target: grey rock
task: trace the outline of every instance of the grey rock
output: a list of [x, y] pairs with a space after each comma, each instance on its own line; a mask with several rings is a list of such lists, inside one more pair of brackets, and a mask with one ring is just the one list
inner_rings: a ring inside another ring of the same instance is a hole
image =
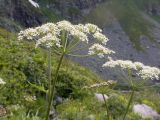
[[55, 105], [59, 105], [60, 104], [64, 101], [63, 100], [61, 97], [57, 96], [56, 96], [54, 101]]
[[55, 110], [54, 108], [51, 112], [50, 110], [50, 120], [58, 120], [56, 111]]
[[108, 100], [109, 97], [105, 94], [104, 95], [104, 99], [103, 97], [103, 94], [99, 93], [95, 93], [95, 98], [100, 102], [104, 102], [104, 100], [105, 97], [105, 100]]
[[151, 107], [144, 104], [137, 104], [133, 106], [133, 111], [139, 115], [143, 118], [145, 119], [146, 118], [150, 118], [154, 120], [158, 119], [160, 116], [156, 111], [151, 108]]
[[95, 120], [94, 114], [93, 116], [92, 114], [88, 116], [87, 119], [88, 120]]

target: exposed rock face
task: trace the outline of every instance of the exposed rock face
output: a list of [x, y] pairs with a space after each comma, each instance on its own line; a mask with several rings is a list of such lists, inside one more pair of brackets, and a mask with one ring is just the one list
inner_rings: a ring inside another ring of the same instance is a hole
[[[42, 16], [43, 18], [42, 14], [38, 13], [34, 7], [30, 5], [26, 6], [25, 7], [24, 2], [21, 1], [21, 2], [18, 0], [16, 0], [12, 3], [14, 4], [13, 13], [11, 17], [16, 21], [18, 21], [23, 25], [26, 27], [29, 27], [38, 25], [42, 23], [43, 21]], [[28, 4], [28, 3], [29, 2], [25, 3]], [[30, 6], [30, 8], [27, 7]]]
[[160, 4], [157, 3], [154, 3], [146, 5], [146, 12], [150, 14], [151, 15], [160, 15]]
[[105, 1], [103, 0], [57, 0], [55, 1], [50, 4], [49, 5], [50, 8], [54, 11], [56, 11], [56, 13], [64, 17], [65, 18], [75, 22], [75, 21], [80, 20], [83, 15], [87, 13], [85, 12], [88, 11], [93, 8], [99, 3]]
[[[17, 23], [18, 23], [23, 26], [26, 27], [36, 26], [40, 24], [45, 21], [45, 18], [38, 9], [34, 8], [34, 6], [30, 5], [30, 3], [26, 0], [0, 0], [0, 21], [4, 21], [4, 19], [6, 19], [8, 20], [4, 22], [6, 23], [2, 24], [0, 24], [0, 26], [6, 27], [6, 25], [4, 24], [9, 24], [10, 24], [10, 28], [8, 25], [8, 29], [10, 29], [11, 30], [13, 26], [16, 27], [16, 22]], [[15, 24], [11, 24], [14, 23], [15, 23]]]
[[[47, 16], [45, 16], [41, 9], [42, 8], [36, 8], [32, 5], [30, 4], [28, 0], [0, 0], [0, 27], [3, 27], [8, 29], [9, 30], [14, 31], [18, 30], [16, 22], [17, 23], [25, 27], [31, 27], [39, 25], [45, 22], [47, 22]], [[81, 19], [81, 18], [84, 14], [85, 9], [90, 9], [96, 6], [97, 3], [104, 1], [105, 0], [52, 0], [51, 3], [50, 1], [48, 5], [46, 5], [46, 8], [58, 14], [59, 15], [64, 17], [64, 18], [75, 22]], [[35, 1], [39, 3], [41, 2], [38, 0], [33, 0]], [[44, 5], [43, 6], [44, 8]]]

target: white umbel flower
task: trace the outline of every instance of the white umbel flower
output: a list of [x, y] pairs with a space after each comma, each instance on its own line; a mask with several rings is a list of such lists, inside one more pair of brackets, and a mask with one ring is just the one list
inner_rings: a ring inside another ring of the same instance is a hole
[[26, 39], [31, 40], [35, 38], [37, 36], [39, 36], [39, 32], [37, 32], [37, 30], [33, 28], [29, 28], [24, 31], [20, 31], [19, 35], [18, 33], [18, 38], [19, 40]]
[[144, 66], [142, 70], [139, 71], [141, 72], [137, 73], [144, 79], [152, 79], [150, 80], [157, 79], [158, 81], [160, 74], [160, 69], [156, 68], [157, 67]]
[[100, 57], [104, 57], [105, 54], [109, 54], [114, 53], [114, 52], [103, 46], [100, 44], [106, 44], [108, 40], [108, 38], [100, 32], [102, 32], [102, 31], [98, 26], [89, 23], [84, 25], [82, 24], [74, 25], [69, 22], [69, 21], [64, 20], [56, 23], [47, 23], [38, 27], [26, 29], [27, 30], [21, 31], [18, 35], [18, 39], [20, 40], [25, 39], [30, 40], [34, 40], [36, 43], [36, 47], [41, 46], [50, 47], [55, 46], [59, 48], [59, 47], [67, 49], [67, 46], [69, 50], [71, 46], [72, 51], [75, 47], [76, 47], [82, 42], [83, 42], [89, 46], [88, 44], [89, 42], [88, 36], [90, 36], [98, 41], [99, 42], [94, 44], [90, 47], [89, 48], [89, 55], [97, 54]]
[[129, 69], [137, 73], [135, 74], [138, 75], [140, 78], [145, 79], [152, 79], [150, 80], [157, 79], [158, 81], [160, 74], [160, 69], [159, 69], [155, 67], [153, 67], [147, 66], [142, 63], [138, 62], [134, 62], [127, 60], [117, 60], [113, 61], [115, 60], [111, 60], [107, 62], [102, 66], [105, 67], [115, 68], [117, 67], [122, 69], [125, 70]]
[[123, 69], [128, 69], [128, 68], [132, 69], [136, 69], [136, 67], [133, 63], [132, 61], [127, 60], [123, 61], [125, 60], [119, 60], [113, 61], [115, 60], [111, 60], [107, 62], [102, 66], [105, 67], [109, 67], [114, 68], [115, 67], [119, 67]]
[[101, 44], [96, 43], [92, 45], [89, 49], [89, 50], [88, 54], [93, 55], [97, 54], [100, 58], [104, 57], [105, 54], [108, 54], [115, 53], [115, 52], [101, 45]]
[[58, 46], [60, 46], [60, 39], [55, 36], [53, 36], [53, 35], [49, 33], [43, 37], [37, 40], [39, 41], [36, 42], [36, 46], [37, 48], [40, 44], [44, 44], [49, 48], [53, 46], [55, 44]]
[[82, 41], [88, 43], [88, 38], [87, 34], [86, 34], [88, 30], [87, 30], [85, 26], [81, 24], [77, 25], [73, 25], [69, 22], [64, 20], [57, 23], [58, 28], [62, 31], [66, 31], [67, 33], [75, 38], [77, 38]]
[[106, 45], [107, 41], [108, 43], [108, 38], [106, 36], [99, 32], [95, 32], [93, 36], [94, 38], [103, 44]]
[[34, 40], [36, 43], [36, 47], [38, 47], [40, 45], [44, 45], [48, 47], [50, 47], [54, 45], [56, 45], [60, 46], [59, 43], [60, 45], [60, 41], [58, 37], [59, 37], [60, 32], [57, 26], [53, 23], [47, 23], [43, 25], [38, 27], [32, 28], [27, 29], [23, 31], [19, 31], [21, 32], [18, 34], [18, 39], [20, 40], [25, 39], [30, 40]]
[[72, 25], [69, 21], [63, 20], [64, 21], [57, 22], [57, 26], [62, 32], [63, 30], [65, 31], [72, 32], [70, 31], [75, 31], [76, 30], [74, 26], [75, 25]]
[[88, 23], [88, 24], [85, 25], [88, 29], [90, 33], [101, 32], [102, 32], [102, 29], [101, 29], [97, 26], [93, 24]]
[[5, 83], [1, 77], [0, 80], [0, 84], [2, 85], [6, 84], [6, 81]]
[[144, 64], [140, 62], [134, 62], [134, 66], [135, 65], [137, 69], [140, 69], [144, 67]]
[[90, 86], [85, 86], [84, 89], [98, 88], [106, 86], [110, 86], [111, 85], [116, 84], [116, 81], [112, 80], [108, 80], [110, 81], [99, 83], [97, 83]]
[[51, 23], [47, 23], [39, 27], [37, 27], [34, 29], [38, 31], [37, 32], [42, 36], [43, 35], [45, 35], [49, 33], [53, 35], [59, 35], [60, 33], [60, 31], [56, 25], [57, 24]]
[[84, 42], [88, 43], [89, 39], [88, 41], [88, 37], [85, 33], [78, 31], [74, 31], [74, 34], [73, 35], [83, 42]]
[[82, 32], [86, 33], [90, 33], [89, 32], [88, 26], [87, 28], [86, 26], [82, 24], [77, 24], [79, 25], [75, 25], [75, 28]]

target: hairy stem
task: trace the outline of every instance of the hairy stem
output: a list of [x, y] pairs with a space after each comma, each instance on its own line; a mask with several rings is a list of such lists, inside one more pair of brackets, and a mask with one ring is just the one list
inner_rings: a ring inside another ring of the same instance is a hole
[[127, 106], [125, 113], [123, 117], [123, 120], [125, 120], [127, 114], [129, 110], [130, 105], [131, 105], [134, 94], [134, 89], [133, 89], [130, 96]]
[[111, 120], [110, 117], [110, 115], [108, 107], [107, 102], [105, 98], [104, 94], [102, 94], [104, 102], [105, 102], [105, 106], [107, 111], [107, 120]]
[[49, 98], [51, 91], [52, 84], [51, 79], [51, 48], [49, 48], [48, 51], [48, 76], [49, 86], [49, 90], [47, 95], [47, 99], [49, 102]]
[[59, 71], [63, 58], [65, 54], [66, 53], [62, 53], [62, 54], [59, 61], [56, 71], [55, 76], [55, 78], [52, 83], [51, 92], [49, 98], [48, 108], [47, 109], [46, 120], [49, 120], [49, 116], [52, 105], [53, 97], [54, 99], [55, 88], [56, 82], [58, 78], [58, 75]]

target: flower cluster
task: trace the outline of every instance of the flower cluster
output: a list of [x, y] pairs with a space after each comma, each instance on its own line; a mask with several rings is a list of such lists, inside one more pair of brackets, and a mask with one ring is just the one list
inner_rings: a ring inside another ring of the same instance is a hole
[[88, 27], [89, 32], [93, 33], [98, 32], [102, 32], [102, 28], [101, 30], [98, 26], [88, 23], [89, 24], [86, 24], [87, 29]]
[[147, 78], [153, 79], [157, 79], [157, 81], [160, 77], [159, 78], [160, 74], [160, 69], [159, 69], [155, 67], [144, 66], [142, 70], [140, 70], [139, 75], [144, 79], [149, 79]]
[[48, 23], [39, 27], [34, 28], [30, 28], [23, 31], [20, 31], [19, 36], [18, 34], [18, 39], [20, 40], [24, 39], [31, 40], [35, 40], [36, 42], [36, 47], [42, 44], [44, 44], [48, 47], [50, 47], [54, 45], [54, 44], [58, 46], [60, 46], [60, 39], [57, 37], [60, 36], [60, 32], [56, 25], [52, 23]]
[[[113, 61], [115, 60], [111, 60], [107, 62], [102, 66], [105, 67], [109, 67], [114, 68], [115, 67], [119, 67], [123, 69], [128, 69], [126, 68], [135, 69], [137, 68], [136, 65], [138, 64], [134, 64], [132, 61], [128, 60], [123, 61], [125, 60], [119, 60]], [[139, 67], [142, 67], [144, 65], [142, 64], [141, 63]]]
[[75, 25], [76, 29], [77, 29], [82, 32], [87, 33], [89, 33], [89, 30], [87, 26], [82, 24], [77, 24], [79, 25]]
[[124, 70], [126, 69], [130, 69], [131, 70], [136, 71], [136, 75], [137, 75], [143, 79], [150, 79], [154, 80], [152, 79], [157, 79], [158, 81], [160, 74], [160, 69], [159, 69], [155, 67], [153, 67], [147, 66], [142, 63], [138, 62], [133, 62], [128, 60], [122, 61], [124, 60], [117, 60], [113, 61], [115, 60], [111, 60], [107, 62], [103, 65], [103, 67], [107, 67], [114, 68], [118, 67]]
[[106, 37], [106, 36], [99, 32], [95, 32], [97, 33], [94, 33], [93, 37], [97, 39], [97, 40], [101, 42], [105, 45], [107, 44], [105, 43], [107, 43], [109, 39], [107, 38]]
[[6, 84], [6, 81], [5, 83], [1, 77], [0, 80], [0, 85], [2, 85]]
[[107, 44], [105, 43], [107, 43], [109, 39], [104, 35], [102, 33], [102, 29], [101, 29], [97, 26], [89, 23], [85, 25], [84, 28], [84, 29], [90, 33], [93, 33], [93, 37], [100, 42], [105, 45]]
[[30, 28], [28, 29], [27, 29], [24, 31], [20, 31], [20, 34], [19, 32], [18, 38], [19, 40], [26, 39], [30, 40], [35, 39], [33, 38], [39, 35], [39, 34], [36, 29]]
[[37, 100], [36, 96], [33, 96], [28, 95], [24, 96], [24, 99], [29, 102], [33, 102]]
[[[102, 46], [102, 44], [106, 45], [108, 38], [104, 35], [102, 34], [102, 30], [95, 25], [89, 23], [84, 25], [82, 24], [74, 25], [69, 22], [64, 20], [56, 23], [48, 23], [41, 26], [40, 27], [30, 28], [20, 32], [18, 36], [19, 41], [20, 40], [25, 39], [29, 40], [33, 40], [36, 42], [36, 46], [37, 48], [40, 44], [41, 46], [43, 45], [49, 47], [55, 46], [59, 48], [62, 47], [64, 47], [62, 43], [64, 42], [64, 39], [69, 41], [67, 42], [69, 42], [73, 40], [77, 40], [86, 43], [87, 45], [89, 40], [88, 37], [90, 35], [94, 37], [98, 43], [96, 43], [89, 48], [89, 52], [88, 52], [90, 55], [97, 54], [101, 57], [105, 56], [103, 55], [105, 54], [109, 54], [114, 52]], [[72, 46], [71, 44], [70, 46]], [[63, 38], [64, 37], [66, 38]]]
[[88, 54], [93, 55], [97, 54], [100, 58], [104, 57], [104, 54], [108, 54], [115, 53], [115, 52], [107, 48], [102, 46], [101, 44], [96, 43], [92, 45], [89, 49], [89, 50]]
[[90, 86], [85, 86], [84, 89], [87, 89], [98, 88], [106, 86], [109, 86], [117, 83], [115, 82], [117, 81], [109, 80], [107, 82], [97, 83], [99, 84], [94, 84]]

